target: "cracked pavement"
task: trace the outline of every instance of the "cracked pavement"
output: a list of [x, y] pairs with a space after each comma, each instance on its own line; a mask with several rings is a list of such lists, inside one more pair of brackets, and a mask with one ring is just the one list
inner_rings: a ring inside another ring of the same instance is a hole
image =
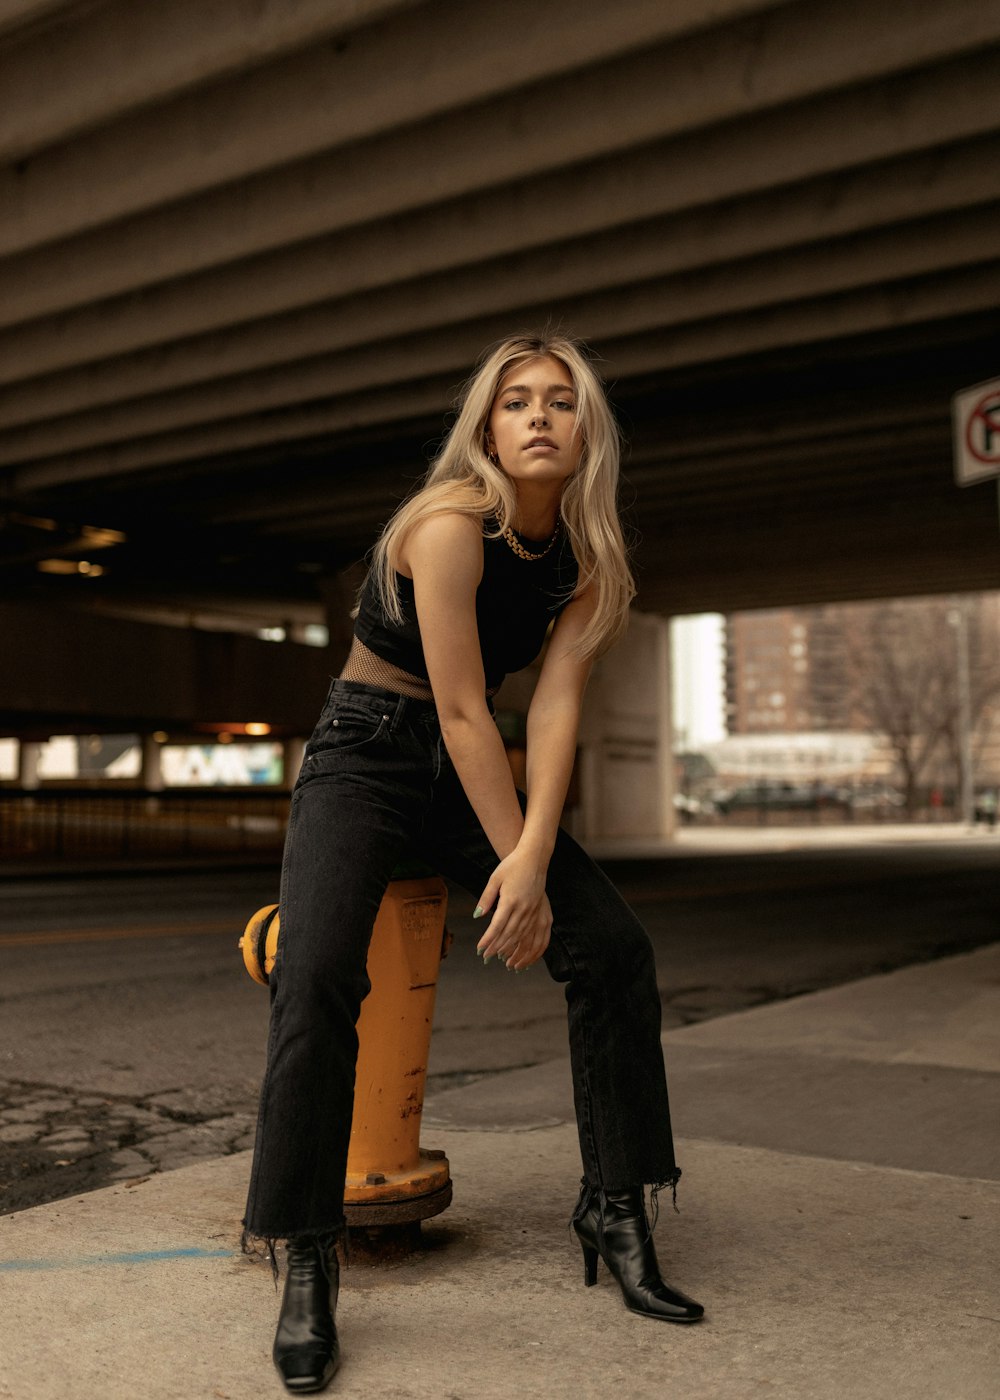
[[176, 1095], [162, 1094], [135, 1101], [119, 1096], [77, 1093], [31, 1082], [7, 1081], [0, 1113], [0, 1209], [8, 1212], [119, 1181], [137, 1181], [157, 1172], [188, 1164], [200, 1158], [224, 1156], [252, 1146], [255, 1118], [252, 1109], [210, 1116], [180, 1106]]

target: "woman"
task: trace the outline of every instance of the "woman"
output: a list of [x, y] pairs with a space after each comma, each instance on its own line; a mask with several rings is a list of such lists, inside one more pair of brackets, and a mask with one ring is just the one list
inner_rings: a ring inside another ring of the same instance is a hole
[[[565, 338], [526, 337], [505, 341], [489, 353], [467, 386], [459, 416], [420, 489], [398, 509], [378, 540], [357, 607], [352, 649], [327, 698], [294, 788], [280, 889], [281, 941], [271, 980], [271, 1020], [242, 1246], [263, 1239], [276, 1274], [274, 1240], [287, 1239], [288, 1273], [272, 1356], [289, 1391], [322, 1390], [340, 1359], [334, 1315], [357, 1044], [355, 1025], [369, 985], [365, 969], [369, 934], [391, 873], [402, 857], [420, 858], [479, 897], [474, 917], [490, 917], [477, 950], [517, 974], [544, 960], [552, 977], [566, 985], [574, 1092], [584, 1176], [572, 1221], [582, 1246], [588, 1286], [603, 1256], [632, 1311], [661, 1320], [695, 1322], [704, 1309], [661, 1281], [645, 1212], [644, 1185], [677, 1185], [660, 1035], [661, 1012], [650, 942], [640, 922], [603, 873], [558, 824], [573, 765], [583, 693], [593, 660], [623, 633], [634, 588], [617, 513], [618, 438], [601, 384], [580, 346]], [[527, 794], [515, 789], [491, 699], [505, 675], [533, 661], [555, 621], [527, 718]]]

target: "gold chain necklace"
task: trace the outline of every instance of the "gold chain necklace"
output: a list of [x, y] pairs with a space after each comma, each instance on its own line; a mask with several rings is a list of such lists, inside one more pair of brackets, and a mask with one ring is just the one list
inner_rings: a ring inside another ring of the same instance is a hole
[[520, 558], [533, 561], [543, 558], [553, 546], [559, 533], [561, 522], [561, 517], [558, 510], [555, 527], [551, 537], [543, 550], [539, 553], [533, 553], [524, 548], [517, 540], [510, 526], [504, 527], [503, 536], [509, 546]]

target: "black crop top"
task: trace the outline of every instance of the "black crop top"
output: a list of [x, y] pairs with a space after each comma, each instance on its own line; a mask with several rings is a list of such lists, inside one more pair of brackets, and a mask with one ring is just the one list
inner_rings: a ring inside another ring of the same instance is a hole
[[[516, 555], [504, 538], [484, 538], [484, 571], [476, 593], [476, 615], [487, 690], [498, 687], [506, 674], [523, 669], [538, 656], [549, 624], [570, 600], [578, 578], [578, 565], [563, 527], [555, 544], [541, 560], [525, 560]], [[400, 627], [388, 620], [377, 599], [370, 571], [362, 589], [354, 632], [371, 651], [413, 675], [428, 679], [414, 600], [413, 581], [396, 571], [404, 622]], [[515, 531], [515, 537], [528, 551], [539, 552], [548, 541], [534, 541]]]

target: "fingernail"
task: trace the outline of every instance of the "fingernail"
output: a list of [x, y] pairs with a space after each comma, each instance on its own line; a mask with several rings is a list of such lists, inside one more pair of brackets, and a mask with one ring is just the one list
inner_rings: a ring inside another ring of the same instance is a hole
[[483, 913], [483, 910], [481, 906], [477, 905], [473, 913], [472, 917], [477, 918], [481, 917]]

